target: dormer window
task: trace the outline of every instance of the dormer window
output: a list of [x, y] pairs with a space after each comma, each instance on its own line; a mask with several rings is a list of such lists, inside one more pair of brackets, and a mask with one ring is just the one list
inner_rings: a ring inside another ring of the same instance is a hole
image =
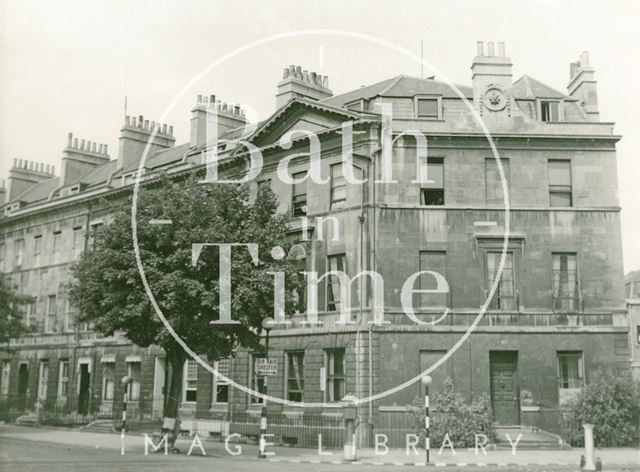
[[440, 119], [440, 99], [437, 97], [430, 97], [428, 98], [417, 98], [416, 103], [417, 118], [426, 119], [436, 120]]
[[556, 100], [540, 100], [540, 113], [541, 121], [546, 122], [557, 122], [561, 121], [560, 112], [560, 101]]

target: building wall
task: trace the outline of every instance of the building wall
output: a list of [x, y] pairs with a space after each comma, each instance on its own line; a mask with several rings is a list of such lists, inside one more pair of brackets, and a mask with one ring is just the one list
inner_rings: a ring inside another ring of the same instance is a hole
[[[558, 416], [559, 393], [557, 352], [562, 351], [573, 351], [582, 352], [586, 382], [597, 369], [618, 369], [623, 373], [628, 367], [628, 345], [624, 329], [612, 330], [607, 333], [585, 329], [580, 332], [569, 330], [531, 330], [525, 333], [514, 333], [509, 330], [488, 331], [483, 328], [474, 331], [460, 348], [430, 374], [434, 379], [429, 393], [436, 394], [443, 389], [442, 381], [447, 377], [453, 380], [455, 389], [469, 401], [483, 394], [490, 395], [490, 368], [489, 359], [491, 351], [518, 351], [517, 373], [520, 396], [519, 402], [521, 423], [559, 432]], [[396, 331], [389, 329], [380, 334], [381, 357], [379, 362], [386, 367], [380, 383], [381, 390], [390, 389], [420, 374], [420, 351], [448, 351], [463, 335], [462, 331], [448, 332], [444, 329], [418, 332]], [[425, 393], [418, 380], [403, 390], [388, 396], [379, 402], [380, 409], [408, 405]]]

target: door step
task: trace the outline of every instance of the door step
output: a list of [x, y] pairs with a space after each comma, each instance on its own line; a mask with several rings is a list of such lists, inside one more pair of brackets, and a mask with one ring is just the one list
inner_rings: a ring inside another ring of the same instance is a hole
[[571, 447], [557, 435], [540, 429], [523, 426], [509, 426], [505, 427], [499, 426], [496, 432], [496, 449], [509, 449], [513, 448], [508, 438], [514, 443], [520, 434], [521, 436], [517, 444], [517, 448], [521, 450], [538, 450], [542, 449], [555, 450], [570, 449]]

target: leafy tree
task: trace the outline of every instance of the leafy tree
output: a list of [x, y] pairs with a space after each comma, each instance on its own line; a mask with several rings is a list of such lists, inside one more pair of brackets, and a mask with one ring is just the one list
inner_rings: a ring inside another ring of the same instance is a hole
[[[291, 245], [286, 218], [276, 213], [277, 204], [275, 196], [269, 191], [262, 192], [252, 206], [248, 202], [248, 191], [245, 187], [223, 184], [198, 184], [197, 175], [180, 181], [164, 176], [158, 181], [139, 190], [137, 220], [139, 251], [148, 283], [159, 306], [174, 330], [192, 350], [212, 361], [230, 356], [237, 345], [259, 350], [262, 319], [273, 316], [274, 276], [268, 272], [276, 271], [285, 272], [287, 312], [292, 312], [297, 302], [296, 289], [301, 285], [301, 275], [295, 273], [295, 262], [288, 259], [276, 260], [271, 256], [271, 247], [280, 246], [288, 253]], [[168, 395], [164, 407], [164, 416], [175, 417], [180, 403], [183, 367], [187, 354], [175, 340], [157, 315], [145, 291], [135, 259], [131, 223], [131, 201], [110, 207], [114, 221], [94, 235], [93, 248], [85, 253], [73, 270], [74, 280], [71, 286], [71, 295], [80, 312], [79, 321], [93, 322], [96, 330], [108, 335], [120, 330], [134, 343], [140, 346], [158, 345], [164, 349], [171, 371]], [[231, 247], [231, 319], [240, 324], [212, 325], [211, 321], [219, 320], [219, 250], [215, 247], [204, 247], [195, 265], [191, 262], [193, 243], [255, 243], [259, 245], [259, 262], [255, 266], [247, 248], [242, 246]], [[152, 219], [170, 219], [172, 224], [149, 224]]]
[[10, 279], [4, 274], [0, 272], [0, 342], [5, 342], [12, 338], [17, 337], [24, 333], [28, 330], [23, 323], [22, 318], [22, 306], [26, 304], [31, 298], [23, 296], [16, 293], [10, 283]]
[[640, 435], [640, 389], [633, 382], [630, 375], [622, 375], [603, 370], [599, 370], [594, 373], [586, 386], [576, 400], [574, 407], [575, 422], [578, 428], [577, 437], [582, 438], [583, 434], [581, 424], [590, 423], [594, 425], [594, 442], [598, 447], [613, 446], [638, 446]]
[[[476, 434], [485, 434], [489, 443], [495, 439], [496, 431], [488, 395], [484, 393], [470, 402], [467, 402], [462, 394], [456, 391], [452, 379], [447, 377], [444, 382], [442, 393], [435, 393], [432, 397], [430, 412], [430, 438], [432, 446], [442, 444], [447, 433], [455, 448], [462, 447], [475, 447]], [[416, 398], [410, 406], [410, 410], [413, 420], [413, 429], [419, 436], [422, 445], [426, 436], [424, 398]]]

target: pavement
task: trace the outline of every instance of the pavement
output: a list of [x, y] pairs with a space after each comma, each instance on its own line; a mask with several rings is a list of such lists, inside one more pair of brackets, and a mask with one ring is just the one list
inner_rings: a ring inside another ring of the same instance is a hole
[[[251, 472], [259, 463], [261, 471], [269, 470], [267, 464], [275, 466], [272, 470], [282, 471], [289, 465], [314, 469], [316, 465], [322, 466], [321, 470], [326, 470], [328, 465], [359, 465], [374, 468], [378, 466], [425, 466], [425, 451], [418, 449], [416, 453], [400, 449], [381, 450], [377, 455], [374, 449], [359, 449], [355, 461], [344, 462], [342, 450], [327, 450], [319, 454], [318, 450], [288, 447], [268, 447], [272, 455], [267, 459], [257, 459], [257, 449], [255, 445], [228, 443], [203, 439], [202, 446], [208, 457], [217, 458], [230, 466], [229, 470], [240, 470], [244, 464]], [[51, 429], [0, 425], [0, 471], [3, 464], [11, 464], [10, 470], [15, 471], [14, 465], [26, 463], [21, 459], [16, 459], [17, 450], [24, 447], [34, 450], [34, 444], [56, 446], [56, 450], [81, 456], [91, 449], [103, 460], [112, 460], [131, 465], [153, 456], [156, 461], [164, 458], [163, 454], [152, 454], [152, 449], [149, 445], [149, 456], [145, 456], [145, 438], [139, 435], [126, 435], [124, 439], [124, 457], [121, 453], [123, 441], [120, 434], [96, 433], [65, 429]], [[482, 450], [458, 449], [453, 452], [448, 446], [440, 454], [438, 450], [431, 450], [430, 464], [437, 467], [468, 469], [483, 468], [490, 470], [566, 470], [577, 471], [582, 450], [537, 450], [531, 451], [487, 450], [485, 455]], [[603, 470], [640, 471], [640, 450], [632, 448], [598, 449], [595, 454], [602, 460]], [[195, 444], [190, 457], [186, 454], [192, 444], [191, 438], [179, 438], [176, 445], [182, 453], [165, 457], [170, 461], [197, 461], [185, 464], [203, 464], [194, 456], [202, 456], [202, 450]], [[179, 470], [190, 469], [180, 466]], [[121, 470], [117, 468], [107, 470]]]

